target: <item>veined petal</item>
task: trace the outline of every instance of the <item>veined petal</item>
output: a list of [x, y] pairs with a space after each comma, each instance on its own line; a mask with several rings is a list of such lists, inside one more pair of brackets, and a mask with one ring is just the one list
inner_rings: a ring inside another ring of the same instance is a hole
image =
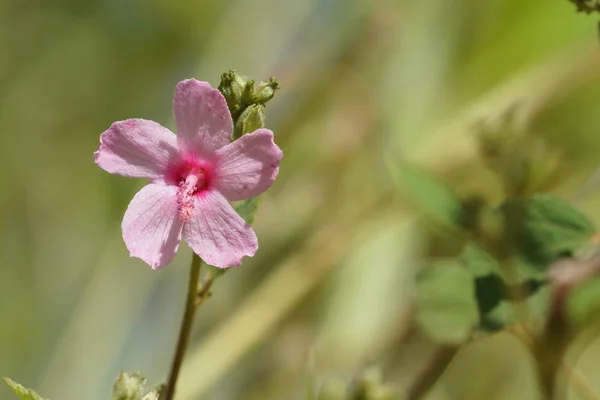
[[259, 129], [252, 133], [244, 135], [216, 152], [216, 168], [214, 180], [215, 187], [230, 201], [241, 200], [259, 195], [271, 186], [278, 173], [280, 161], [283, 157], [283, 153], [273, 140], [273, 133], [267, 129]]
[[213, 89], [208, 82], [201, 82], [194, 79], [188, 79], [177, 84], [173, 101], [173, 111], [178, 130], [178, 143], [181, 151], [199, 155], [206, 155], [228, 144], [233, 131], [232, 117], [228, 109], [226, 101], [222, 95], [217, 89]]
[[178, 219], [177, 187], [151, 183], [142, 188], [134, 197], [127, 208], [122, 223], [123, 238], [132, 257], [140, 258], [154, 269], [164, 266], [172, 260], [179, 246], [183, 222]]
[[162, 178], [168, 164], [178, 153], [176, 136], [168, 129], [153, 121], [142, 119], [131, 119], [113, 123], [110, 128], [101, 135], [99, 150], [95, 152], [95, 160], [97, 165], [108, 172], [128, 177], [149, 178], [153, 179]]
[[252, 229], [235, 211], [223, 196], [215, 190], [205, 192], [195, 198], [194, 216], [184, 223], [183, 236], [188, 245], [207, 263], [216, 267], [223, 268], [240, 265], [244, 256], [253, 256], [258, 248], [257, 237]]

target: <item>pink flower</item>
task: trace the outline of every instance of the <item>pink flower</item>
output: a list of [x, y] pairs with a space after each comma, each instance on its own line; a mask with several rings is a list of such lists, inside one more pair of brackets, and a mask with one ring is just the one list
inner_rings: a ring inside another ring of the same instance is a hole
[[173, 259], [182, 236], [190, 247], [207, 263], [222, 268], [240, 265], [244, 256], [253, 256], [258, 248], [257, 238], [251, 227], [237, 214], [228, 201], [242, 200], [259, 195], [271, 186], [275, 179], [283, 153], [274, 142], [272, 131], [261, 128], [230, 143], [233, 127], [232, 120], [224, 97], [207, 83], [190, 79], [177, 83], [173, 103], [177, 135], [155, 122], [142, 119], [132, 119], [116, 122], [100, 136], [100, 148], [95, 154], [95, 163], [108, 172], [128, 177], [148, 178], [152, 181], [140, 190], [130, 202], [122, 222], [123, 239], [132, 256], [140, 258], [155, 269], [166, 265]]

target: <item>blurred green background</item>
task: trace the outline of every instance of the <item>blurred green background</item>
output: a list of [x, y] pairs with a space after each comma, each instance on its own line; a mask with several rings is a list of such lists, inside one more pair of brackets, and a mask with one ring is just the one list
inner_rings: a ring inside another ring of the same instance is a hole
[[[258, 81], [275, 75], [283, 87], [267, 107], [267, 121], [285, 155], [277, 182], [264, 196], [254, 224], [261, 248], [255, 257], [216, 281], [213, 297], [201, 307], [179, 386], [179, 399], [304, 399], [308, 386], [350, 379], [368, 365], [381, 366], [385, 379], [401, 391], [423, 366], [434, 345], [413, 327], [414, 272], [426, 262], [430, 237], [412, 201], [394, 188], [386, 160], [410, 160], [451, 185], [458, 193], [499, 200], [500, 184], [482, 167], [473, 133], [478, 122], [499, 120], [510, 109], [529, 134], [543, 137], [551, 150], [561, 153], [562, 178], [552, 190], [568, 199], [580, 192], [578, 206], [600, 221], [600, 193], [592, 177], [600, 161], [600, 48], [595, 17], [577, 14], [567, 0], [222, 0], [218, 1], [102, 0], [75, 1], [5, 0], [0, 5], [0, 372], [54, 400], [107, 400], [112, 382], [120, 370], [143, 370], [151, 383], [161, 383], [169, 367], [182, 310], [190, 252], [184, 245], [172, 265], [157, 272], [128, 255], [120, 235], [120, 220], [130, 199], [143, 182], [109, 175], [93, 164], [99, 136], [113, 121], [136, 117], [152, 119], [172, 128], [171, 98], [175, 83], [190, 76], [217, 85], [221, 73], [231, 68]], [[532, 358], [515, 338], [502, 333], [463, 348], [430, 395], [430, 399], [537, 399]], [[600, 346], [599, 342], [588, 349], [576, 365], [589, 384], [600, 392]], [[10, 399], [9, 389], [0, 388], [0, 399]]]

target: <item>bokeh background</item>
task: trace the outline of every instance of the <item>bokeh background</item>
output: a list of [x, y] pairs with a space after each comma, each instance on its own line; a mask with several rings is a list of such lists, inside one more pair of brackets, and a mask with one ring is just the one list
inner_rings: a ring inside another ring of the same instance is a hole
[[[93, 164], [99, 136], [113, 121], [142, 116], [172, 128], [171, 98], [175, 83], [190, 76], [218, 85], [220, 74], [231, 68], [258, 81], [275, 75], [283, 87], [267, 107], [268, 123], [285, 155], [277, 182], [263, 198], [254, 224], [261, 245], [256, 256], [217, 280], [212, 298], [202, 305], [180, 382], [179, 399], [305, 399], [309, 385], [337, 387], [371, 364], [380, 367], [386, 381], [402, 391], [422, 367], [434, 346], [413, 325], [414, 273], [427, 262], [428, 233], [412, 200], [396, 188], [390, 169], [396, 159], [409, 160], [453, 186], [457, 192], [498, 199], [500, 185], [482, 166], [473, 132], [478, 122], [498, 119], [512, 109], [529, 134], [543, 137], [550, 149], [560, 152], [563, 176], [552, 189], [565, 198], [577, 197], [579, 207], [600, 220], [600, 194], [592, 177], [600, 159], [600, 46], [597, 35], [597, 17], [578, 14], [567, 0], [263, 0], [175, 1], [97, 0], [79, 1], [5, 0], [0, 5], [0, 373], [57, 400], [97, 400], [109, 398], [112, 383], [119, 370], [142, 370], [152, 384], [161, 382], [168, 371], [184, 300], [190, 250], [183, 246], [172, 265], [157, 272], [128, 255], [120, 235], [120, 220], [130, 199], [143, 182], [109, 175]], [[464, 348], [428, 397], [434, 399], [537, 399], [532, 360], [525, 347], [509, 334], [498, 334]], [[576, 365], [592, 387], [600, 391], [600, 343], [591, 345]], [[9, 389], [0, 388], [0, 399], [10, 399]]]

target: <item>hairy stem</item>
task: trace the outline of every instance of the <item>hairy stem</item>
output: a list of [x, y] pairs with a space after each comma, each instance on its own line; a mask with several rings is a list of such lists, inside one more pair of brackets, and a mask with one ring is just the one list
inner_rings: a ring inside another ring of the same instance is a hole
[[199, 256], [194, 253], [191, 261], [189, 280], [184, 315], [181, 323], [180, 330], [175, 352], [172, 363], [166, 388], [160, 400], [171, 400], [174, 398], [175, 388], [185, 353], [188, 344], [195, 312], [199, 304], [197, 300], [198, 296], [198, 283], [202, 261]]

